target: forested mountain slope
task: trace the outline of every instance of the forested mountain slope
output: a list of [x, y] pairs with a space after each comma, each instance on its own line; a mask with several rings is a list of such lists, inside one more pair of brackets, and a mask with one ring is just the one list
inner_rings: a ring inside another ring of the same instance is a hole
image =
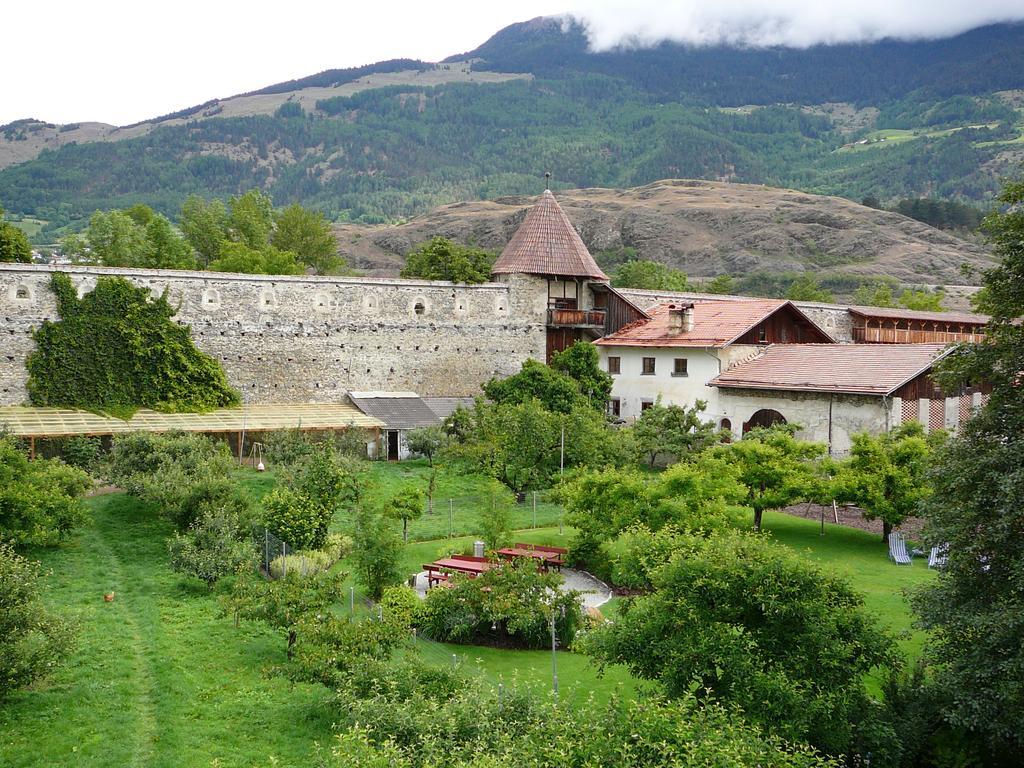
[[15, 163], [0, 171], [0, 201], [11, 213], [35, 216], [51, 223], [41, 237], [96, 210], [145, 202], [172, 216], [188, 194], [227, 196], [257, 185], [272, 194], [279, 205], [295, 201], [320, 208], [334, 219], [375, 223], [400, 221], [445, 203], [533, 192], [543, 171], [552, 171], [554, 188], [638, 186], [669, 176], [756, 183], [860, 199], [871, 194], [884, 202], [919, 195], [986, 203], [1003, 176], [1018, 169], [1024, 153], [1024, 24], [991, 26], [943, 40], [786, 49], [692, 48], [668, 43], [649, 49], [588, 53], [580, 27], [542, 18], [502, 30], [478, 49], [438, 64], [401, 60], [347, 70], [333, 70], [119, 129], [91, 124], [67, 127], [26, 120], [0, 128], [0, 155]]

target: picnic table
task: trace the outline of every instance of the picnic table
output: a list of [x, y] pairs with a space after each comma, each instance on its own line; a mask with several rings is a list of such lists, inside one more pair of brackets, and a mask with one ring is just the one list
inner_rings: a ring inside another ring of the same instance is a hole
[[497, 554], [505, 559], [526, 558], [531, 558], [537, 561], [539, 566], [545, 568], [554, 567], [559, 570], [564, 563], [563, 555], [567, 554], [567, 549], [561, 548], [521, 543], [517, 543], [512, 546], [497, 550]]
[[498, 565], [484, 558], [464, 555], [453, 555], [446, 558], [442, 558], [427, 564], [423, 564], [423, 568], [427, 572], [428, 588], [448, 580], [450, 572], [462, 573], [474, 578], [484, 572]]

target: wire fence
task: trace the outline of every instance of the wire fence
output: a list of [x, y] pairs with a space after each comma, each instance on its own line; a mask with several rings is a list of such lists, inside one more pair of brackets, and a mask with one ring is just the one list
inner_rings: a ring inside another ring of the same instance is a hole
[[274, 564], [279, 557], [284, 576], [287, 572], [287, 555], [294, 552], [294, 548], [272, 533], [265, 527], [259, 526], [254, 531], [254, 539], [260, 553], [261, 562], [260, 563], [261, 569], [267, 576], [275, 576]]

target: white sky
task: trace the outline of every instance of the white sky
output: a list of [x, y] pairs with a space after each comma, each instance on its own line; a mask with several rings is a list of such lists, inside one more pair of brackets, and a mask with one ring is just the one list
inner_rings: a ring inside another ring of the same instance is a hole
[[399, 56], [434, 61], [476, 47], [503, 26], [537, 16], [573, 12], [587, 19], [593, 43], [600, 48], [625, 42], [640, 44], [667, 38], [700, 43], [724, 39], [746, 43], [806, 45], [821, 41], [950, 35], [987, 22], [1024, 18], [1023, 0], [755, 0], [566, 0], [499, 3], [488, 0], [378, 0], [371, 2], [292, 0], [287, 2], [203, 0], [148, 0], [41, 0], [4, 3], [0, 16], [3, 44], [0, 48], [0, 125], [26, 116], [59, 123], [93, 121], [126, 124], [327, 69], [356, 66]]

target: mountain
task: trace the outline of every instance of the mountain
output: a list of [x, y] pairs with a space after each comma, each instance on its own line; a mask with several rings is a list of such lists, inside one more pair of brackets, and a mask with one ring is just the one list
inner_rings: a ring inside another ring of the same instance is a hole
[[[888, 276], [906, 284], [963, 284], [962, 264], [984, 268], [993, 262], [985, 249], [898, 214], [866, 207], [844, 199], [744, 184], [672, 179], [624, 190], [593, 188], [558, 192], [558, 200], [596, 259], [609, 271], [629, 254], [669, 264], [696, 278], [725, 274], [748, 276], [749, 289], [770, 280], [766, 275], [810, 271], [838, 294], [847, 296], [860, 282]], [[514, 196], [442, 206], [400, 225], [338, 224], [334, 229], [341, 251], [352, 265], [382, 276], [397, 275], [405, 254], [417, 244], [435, 235], [497, 251], [507, 243], [536, 196]]]
[[532, 192], [542, 172], [552, 171], [555, 187], [636, 187], [670, 176], [762, 184], [858, 199], [871, 195], [888, 202], [902, 197], [935, 196], [985, 205], [1005, 175], [1017, 172], [1024, 157], [1024, 24], [992, 25], [943, 40], [784, 48], [691, 47], [667, 42], [652, 48], [590, 53], [581, 27], [544, 17], [508, 27], [476, 49], [436, 64], [403, 59], [346, 70], [331, 70], [121, 128], [88, 123], [61, 127], [30, 119], [0, 127], [0, 201], [9, 212], [48, 221], [38, 238], [53, 238], [95, 210], [145, 202], [173, 217], [186, 195], [229, 196], [256, 185], [271, 193], [278, 205], [296, 201], [322, 209], [333, 219], [377, 223], [401, 221], [445, 203]]

